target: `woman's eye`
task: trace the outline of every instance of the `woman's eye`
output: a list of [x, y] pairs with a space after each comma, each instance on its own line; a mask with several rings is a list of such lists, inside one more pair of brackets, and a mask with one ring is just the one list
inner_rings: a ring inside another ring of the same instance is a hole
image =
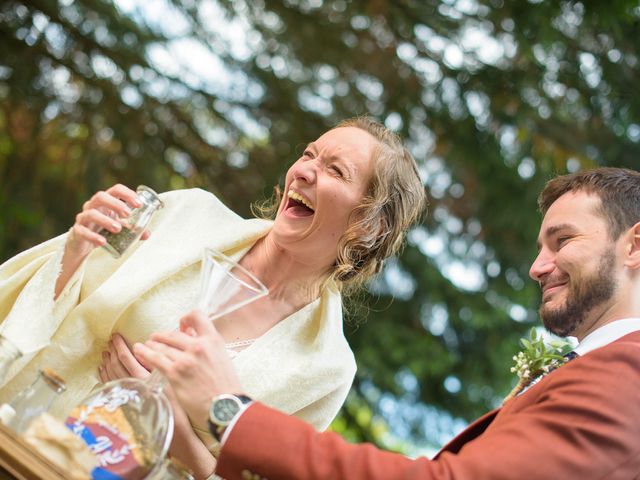
[[338, 167], [334, 165], [333, 164], [330, 168], [334, 171], [337, 176], [342, 177], [343, 177], [343, 175], [342, 170]]

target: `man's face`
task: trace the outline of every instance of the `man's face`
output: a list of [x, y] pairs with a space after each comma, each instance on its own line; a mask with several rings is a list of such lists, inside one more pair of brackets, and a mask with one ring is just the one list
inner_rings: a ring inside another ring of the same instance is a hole
[[539, 253], [530, 270], [530, 276], [540, 284], [542, 291], [540, 315], [545, 327], [551, 332], [560, 336], [574, 335], [581, 339], [596, 326], [598, 321], [611, 306], [617, 289], [618, 263], [616, 253], [616, 243], [609, 237], [609, 225], [599, 212], [600, 200], [597, 196], [579, 192], [568, 192], [554, 202], [546, 213], [541, 226], [538, 241]]

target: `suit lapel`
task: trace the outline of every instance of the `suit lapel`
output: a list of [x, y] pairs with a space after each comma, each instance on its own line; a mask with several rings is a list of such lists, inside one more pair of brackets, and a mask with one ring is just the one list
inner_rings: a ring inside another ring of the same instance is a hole
[[464, 445], [474, 440], [484, 432], [495, 418], [501, 408], [496, 408], [476, 420], [468, 426], [468, 427], [455, 437], [438, 452], [434, 458], [435, 459], [445, 452], [454, 453], [458, 453]]

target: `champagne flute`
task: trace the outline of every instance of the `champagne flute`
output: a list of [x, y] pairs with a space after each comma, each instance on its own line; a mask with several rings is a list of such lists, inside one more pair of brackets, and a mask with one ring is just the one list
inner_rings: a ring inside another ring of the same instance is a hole
[[[114, 478], [138, 479], [151, 475], [160, 467], [172, 440], [174, 421], [170, 403], [163, 391], [167, 380], [155, 369], [147, 379], [125, 378], [109, 382], [90, 395], [73, 410], [65, 422], [70, 429], [83, 438], [98, 459], [98, 465], [92, 474], [94, 478]], [[200, 288], [197, 307], [207, 314], [212, 321], [230, 313], [268, 294], [267, 288], [250, 272], [233, 260], [219, 252], [206, 248], [203, 253], [200, 275]]]
[[249, 271], [228, 257], [212, 249], [205, 248], [203, 255], [202, 265], [200, 275], [200, 293], [198, 299], [198, 308], [207, 314], [209, 319], [213, 321], [230, 313], [258, 299], [268, 295], [268, 289]]

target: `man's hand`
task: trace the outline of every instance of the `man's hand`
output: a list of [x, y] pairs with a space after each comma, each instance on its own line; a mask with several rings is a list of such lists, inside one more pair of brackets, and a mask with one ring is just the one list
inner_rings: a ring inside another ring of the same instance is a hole
[[146, 365], [160, 370], [169, 381], [179, 401], [189, 415], [195, 426], [206, 428], [210, 402], [213, 397], [222, 393], [241, 394], [243, 390], [231, 360], [226, 351], [224, 340], [207, 317], [200, 310], [193, 310], [181, 319], [180, 330], [152, 334], [151, 339], [144, 344], [136, 343], [133, 348], [136, 356]]

